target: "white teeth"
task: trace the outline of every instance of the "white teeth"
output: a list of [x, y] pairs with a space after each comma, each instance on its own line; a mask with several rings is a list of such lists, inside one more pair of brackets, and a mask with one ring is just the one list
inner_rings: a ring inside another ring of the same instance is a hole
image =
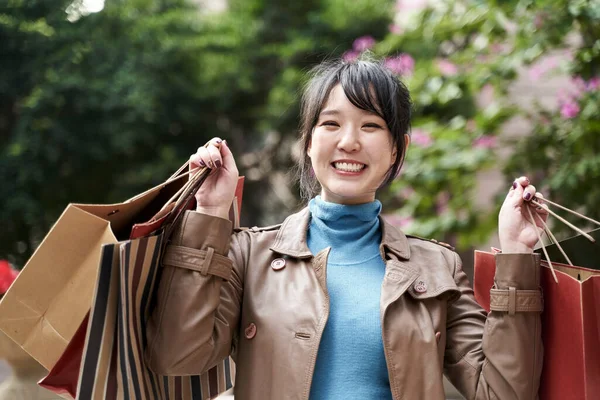
[[339, 170], [349, 172], [358, 172], [364, 168], [365, 166], [362, 164], [351, 163], [341, 162], [336, 162], [335, 164], [334, 162], [334, 167]]

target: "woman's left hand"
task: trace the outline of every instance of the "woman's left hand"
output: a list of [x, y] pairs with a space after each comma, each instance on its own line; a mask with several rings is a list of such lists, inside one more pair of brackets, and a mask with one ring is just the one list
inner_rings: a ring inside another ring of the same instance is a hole
[[[501, 208], [499, 215], [499, 236], [502, 253], [529, 253], [533, 252], [533, 248], [538, 241], [537, 229], [540, 233], [543, 229], [543, 225], [540, 218], [545, 222], [548, 216], [547, 205], [539, 207], [529, 202], [535, 197], [540, 204], [543, 202], [543, 196], [536, 192], [536, 188], [532, 185], [526, 177], [521, 177], [514, 182]], [[531, 211], [534, 221], [532, 222], [527, 207]]]

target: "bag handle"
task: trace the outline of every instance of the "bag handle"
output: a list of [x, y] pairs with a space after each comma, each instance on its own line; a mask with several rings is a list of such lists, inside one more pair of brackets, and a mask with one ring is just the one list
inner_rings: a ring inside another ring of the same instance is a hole
[[[558, 204], [546, 198], [540, 199], [534, 197], [530, 202], [539, 207], [543, 207], [539, 200], [559, 208], [579, 217], [585, 219], [600, 226], [600, 222]], [[543, 219], [537, 214], [534, 216], [542, 223], [544, 231], [551, 241], [555, 244], [570, 266], [573, 266], [573, 264], [550, 230], [548, 226]], [[595, 239], [585, 232], [572, 224], [548, 208], [547, 207], [547, 212], [592, 242], [595, 242]], [[555, 282], [558, 283], [558, 280], [543, 241], [541, 235], [537, 229], [535, 230], [551, 270]], [[535, 218], [529, 207], [526, 207], [531, 220], [535, 225]]]
[[[199, 168], [192, 176], [191, 171], [181, 174], [184, 168], [190, 164], [188, 160], [178, 171], [175, 175], [182, 174], [174, 178], [172, 177], [169, 179], [178, 179], [179, 176], [190, 175], [188, 182], [174, 195], [172, 197], [163, 208], [163, 209], [174, 201], [176, 202], [173, 208], [166, 217], [163, 225], [165, 230], [165, 236], [169, 238], [176, 224], [185, 211], [188, 205], [193, 198], [195, 194], [204, 182], [212, 170], [207, 167], [207, 166]], [[207, 147], [212, 142], [207, 142], [203, 147]], [[220, 148], [220, 144], [212, 144], [219, 148]]]

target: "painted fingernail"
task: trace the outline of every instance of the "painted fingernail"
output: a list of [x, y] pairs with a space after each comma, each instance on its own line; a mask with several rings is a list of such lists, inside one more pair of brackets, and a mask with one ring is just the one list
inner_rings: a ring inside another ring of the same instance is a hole
[[530, 200], [532, 196], [531, 197], [531, 193], [526, 193], [524, 197], [525, 200], [528, 201]]
[[205, 167], [206, 165], [202, 159], [201, 161], [200, 159], [199, 164], [201, 167]]
[[512, 188], [515, 189], [516, 189], [518, 184], [517, 183], [515, 180], [512, 185]]
[[220, 160], [216, 160], [215, 162], [216, 168], [220, 168], [222, 164]]
[[216, 139], [215, 142], [219, 144], [223, 141], [220, 139]]

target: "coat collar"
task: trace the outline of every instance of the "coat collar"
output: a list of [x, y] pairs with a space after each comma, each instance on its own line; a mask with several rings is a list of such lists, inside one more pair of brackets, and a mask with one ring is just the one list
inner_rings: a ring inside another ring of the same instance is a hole
[[[275, 252], [297, 258], [309, 258], [313, 256], [307, 244], [307, 233], [310, 221], [310, 212], [307, 206], [297, 213], [291, 215], [285, 219], [278, 232], [274, 242], [270, 249]], [[388, 252], [392, 253], [401, 259], [408, 260], [410, 257], [410, 248], [407, 237], [399, 230], [387, 222], [380, 216], [380, 222], [382, 230], [382, 240], [380, 248], [383, 256]]]

